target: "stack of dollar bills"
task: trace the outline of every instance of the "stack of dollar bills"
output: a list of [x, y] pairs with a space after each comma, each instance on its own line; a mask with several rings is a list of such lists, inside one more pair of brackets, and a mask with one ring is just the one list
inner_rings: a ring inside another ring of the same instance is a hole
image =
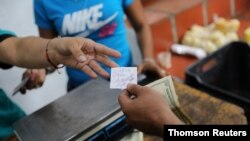
[[173, 111], [178, 118], [187, 124], [192, 124], [192, 123], [189, 117], [181, 110], [180, 105], [178, 99], [178, 95], [177, 97], [176, 92], [174, 86], [173, 81], [171, 76], [168, 76], [161, 79], [155, 81], [147, 85], [146, 86], [150, 87], [164, 95], [165, 98], [172, 111]]

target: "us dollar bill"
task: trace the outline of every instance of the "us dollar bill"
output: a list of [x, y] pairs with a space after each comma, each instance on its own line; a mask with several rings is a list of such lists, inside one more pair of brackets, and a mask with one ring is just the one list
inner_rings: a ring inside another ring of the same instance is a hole
[[164, 97], [172, 111], [174, 112], [176, 116], [182, 120], [184, 122], [188, 124], [190, 124], [192, 123], [189, 117], [181, 110], [179, 100], [178, 102], [178, 97], [175, 90], [172, 78], [171, 76], [167, 76], [163, 78], [162, 78], [151, 83], [147, 85], [146, 86], [150, 87], [162, 94], [163, 94]]

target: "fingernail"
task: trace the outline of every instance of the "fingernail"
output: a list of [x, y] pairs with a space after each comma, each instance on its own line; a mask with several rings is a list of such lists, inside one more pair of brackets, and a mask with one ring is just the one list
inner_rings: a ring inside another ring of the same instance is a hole
[[78, 58], [78, 61], [83, 62], [87, 60], [86, 56], [82, 55], [81, 54]]

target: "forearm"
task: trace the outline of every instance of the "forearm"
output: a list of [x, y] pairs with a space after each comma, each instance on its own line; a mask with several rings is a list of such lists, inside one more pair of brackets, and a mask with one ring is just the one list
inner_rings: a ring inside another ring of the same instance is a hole
[[4, 40], [1, 44], [0, 53], [2, 62], [9, 64], [15, 65], [20, 67], [33, 68], [40, 68], [45, 67], [50, 65], [47, 61], [45, 55], [45, 49], [48, 41], [49, 40], [36, 37], [31, 37], [19, 38], [14, 37]]
[[150, 28], [146, 23], [140, 27], [137, 30], [136, 28], [137, 32], [138, 40], [139, 41], [142, 53], [144, 59], [147, 58], [153, 59], [154, 58], [153, 55], [154, 50], [153, 47], [152, 35], [150, 29]]
[[156, 126], [157, 127], [159, 128], [157, 129], [159, 134], [156, 135], [161, 136], [163, 136], [164, 130], [164, 125], [184, 125], [184, 124], [177, 116], [172, 113], [172, 111], [168, 112], [166, 112], [165, 111], [164, 116], [159, 116], [156, 122], [157, 123]]
[[143, 8], [140, 0], [134, 0], [134, 1], [130, 6], [125, 9], [126, 14], [137, 34], [137, 36], [141, 49], [143, 57], [144, 58], [153, 58], [153, 44], [151, 32], [150, 28], [145, 18]]

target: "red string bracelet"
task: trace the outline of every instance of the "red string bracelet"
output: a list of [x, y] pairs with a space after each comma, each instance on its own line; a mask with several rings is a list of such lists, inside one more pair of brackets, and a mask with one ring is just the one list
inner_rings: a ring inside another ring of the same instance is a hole
[[58, 69], [65, 67], [63, 66], [65, 65], [59, 66], [56, 65], [50, 60], [48, 52], [49, 42], [50, 44], [51, 40], [54, 40], [52, 39], [48, 41], [46, 47], [45, 54], [46, 58], [49, 63], [49, 65], [50, 63], [52, 67], [53, 65], [54, 70], [55, 68], [60, 75], [60, 71]]

